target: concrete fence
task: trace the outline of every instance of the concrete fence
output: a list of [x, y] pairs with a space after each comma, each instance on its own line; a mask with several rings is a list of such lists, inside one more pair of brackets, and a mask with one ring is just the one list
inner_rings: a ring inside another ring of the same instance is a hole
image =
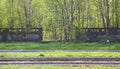
[[27, 41], [40, 42], [42, 41], [42, 28], [34, 28], [30, 29], [18, 28], [11, 28], [13, 29], [7, 28], [0, 28], [0, 41], [2, 42], [15, 41]]

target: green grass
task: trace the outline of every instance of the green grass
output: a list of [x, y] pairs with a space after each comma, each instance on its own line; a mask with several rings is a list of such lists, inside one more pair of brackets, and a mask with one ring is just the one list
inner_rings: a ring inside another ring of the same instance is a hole
[[75, 52], [61, 51], [52, 51], [50, 52], [31, 52], [17, 53], [0, 53], [0, 57], [120, 57], [120, 53], [118, 52], [83, 52], [85, 51], [81, 52]]
[[120, 69], [120, 67], [114, 67], [110, 66], [112, 67], [100, 66], [91, 66], [87, 67], [83, 66], [77, 67], [71, 67], [73, 66], [68, 67], [66, 66], [62, 67], [58, 66], [60, 67], [54, 66], [0, 66], [0, 69]]
[[120, 43], [106, 43], [108, 44], [102, 43], [89, 43], [75, 42], [66, 42], [68, 43], [60, 42], [46, 43], [45, 44], [39, 43], [35, 42], [37, 43], [33, 42], [14, 42], [16, 43], [12, 42], [14, 43], [0, 43], [0, 49], [3, 50], [12, 50], [21, 49], [25, 50], [28, 49], [26, 50], [32, 49], [47, 50], [120, 50]]

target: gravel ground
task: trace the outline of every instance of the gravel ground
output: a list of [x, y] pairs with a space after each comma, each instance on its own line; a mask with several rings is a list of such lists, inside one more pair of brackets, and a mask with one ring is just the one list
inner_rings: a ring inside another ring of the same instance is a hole
[[47, 58], [48, 57], [44, 58], [46, 57], [43, 57], [39, 58], [0, 58], [0, 65], [49, 65], [62, 66], [63, 65], [68, 66], [72, 66], [77, 65], [75, 66], [84, 65], [97, 65], [112, 66], [120, 66], [120, 58], [62, 58], [64, 57], [58, 58], [51, 58], [53, 57], [49, 58], [51, 57]]

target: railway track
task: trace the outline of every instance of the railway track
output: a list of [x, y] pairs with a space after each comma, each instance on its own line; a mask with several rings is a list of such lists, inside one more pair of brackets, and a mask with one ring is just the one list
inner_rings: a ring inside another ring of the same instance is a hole
[[30, 57], [32, 58], [28, 57], [30, 58], [0, 58], [0, 65], [56, 65], [60, 66], [63, 65], [67, 66], [71, 65], [69, 66], [73, 65], [71, 66], [87, 65], [101, 65], [112, 66], [110, 65], [115, 66], [120, 66], [120, 58], [98, 58], [100, 57], [96, 58], [71, 58], [73, 57], [65, 58], [49, 58], [45, 57], [35, 58]]

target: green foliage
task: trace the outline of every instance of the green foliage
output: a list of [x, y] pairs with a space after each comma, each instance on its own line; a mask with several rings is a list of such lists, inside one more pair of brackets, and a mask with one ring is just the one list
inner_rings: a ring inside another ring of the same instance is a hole
[[[120, 13], [119, 15], [120, 9], [120, 4], [119, 6], [120, 0], [107, 0], [109, 1], [105, 0], [48, 0], [50, 1], [46, 0], [0, 0], [0, 28], [22, 28], [29, 28], [33, 27], [37, 28], [42, 27], [43, 29], [43, 35], [44, 33], [43, 39], [47, 41], [48, 40], [55, 40], [53, 41], [61, 40], [65, 40], [67, 41], [75, 39], [76, 36], [75, 33], [76, 30], [75, 27], [82, 28], [89, 28], [98, 27], [102, 28], [105, 27], [109, 27], [106, 25], [110, 25], [110, 27], [119, 27], [120, 19]], [[108, 3], [108, 5], [106, 4]], [[84, 35], [83, 37], [85, 37]]]
[[41, 57], [42, 57], [46, 56], [43, 54], [38, 55]]

